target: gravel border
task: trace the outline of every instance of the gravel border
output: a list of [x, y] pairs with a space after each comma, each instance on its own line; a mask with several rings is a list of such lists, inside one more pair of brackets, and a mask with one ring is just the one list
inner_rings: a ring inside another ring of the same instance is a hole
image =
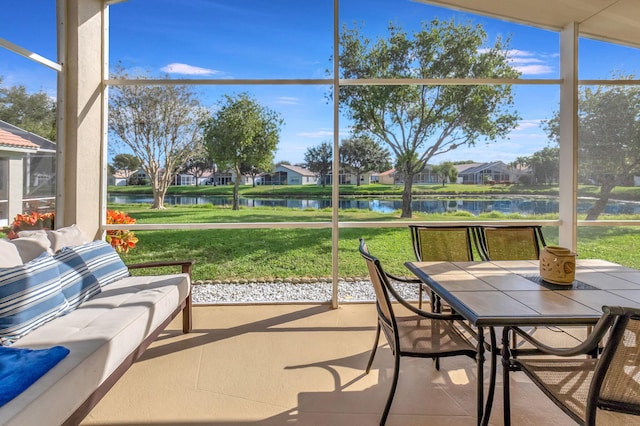
[[[205, 283], [195, 283], [192, 287], [192, 299], [194, 304], [275, 303], [298, 303], [303, 302], [322, 303], [331, 302], [332, 286], [330, 282], [299, 283], [285, 282], [211, 283], [206, 281]], [[338, 285], [338, 302], [373, 302], [375, 298], [375, 293], [370, 281], [355, 280], [353, 281], [340, 281]], [[418, 300], [418, 287], [414, 284], [402, 284], [396, 286], [396, 290], [407, 300]]]

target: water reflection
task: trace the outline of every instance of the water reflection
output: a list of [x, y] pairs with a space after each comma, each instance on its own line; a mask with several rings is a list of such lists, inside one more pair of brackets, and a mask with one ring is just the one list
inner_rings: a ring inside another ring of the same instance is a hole
[[[412, 202], [412, 208], [414, 212], [430, 213], [439, 213], [461, 211], [469, 212], [476, 216], [481, 213], [498, 212], [505, 214], [518, 213], [523, 215], [553, 213], [558, 213], [558, 202], [556, 198], [519, 198], [465, 199], [441, 198], [417, 199]], [[280, 207], [300, 209], [320, 209], [331, 208], [331, 199], [316, 199], [240, 198], [239, 202], [241, 206], [250, 207]], [[401, 209], [401, 200], [395, 199], [339, 199], [339, 209], [359, 209], [385, 213], [390, 213]], [[232, 206], [232, 199], [228, 197], [196, 196], [168, 195], [165, 199], [165, 205], [187, 205], [210, 204], [217, 206]], [[640, 214], [640, 203], [630, 202], [610, 202], [605, 210], [607, 214]], [[108, 195], [108, 202], [125, 204], [138, 203], [152, 203], [154, 198], [150, 195], [126, 194]], [[585, 213], [594, 204], [593, 199], [578, 202], [578, 213]]]

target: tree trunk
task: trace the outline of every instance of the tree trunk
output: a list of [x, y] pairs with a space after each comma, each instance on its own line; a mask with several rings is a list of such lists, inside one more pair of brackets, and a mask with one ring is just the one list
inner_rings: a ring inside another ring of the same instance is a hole
[[603, 213], [612, 191], [615, 186], [615, 182], [611, 181], [605, 181], [601, 186], [599, 199], [595, 203], [589, 210], [587, 214], [586, 220], [598, 220], [599, 215]]
[[357, 186], [360, 186], [360, 175], [358, 172], [356, 175], [357, 182]]
[[164, 204], [164, 193], [154, 190], [153, 193], [154, 200], [153, 202], [152, 209], [165, 209]]
[[401, 218], [412, 218], [412, 209], [411, 205], [412, 197], [412, 193], [413, 175], [407, 173], [404, 178], [404, 186], [402, 198], [402, 209]]
[[240, 177], [240, 173], [238, 168], [236, 168], [236, 178], [234, 182], [232, 211], [233, 210], [239, 210], [239, 191]]
[[169, 182], [164, 181], [169, 178], [166, 176], [162, 177], [158, 176], [158, 172], [154, 170], [152, 173], [147, 172], [149, 177], [154, 199], [152, 209], [165, 209], [164, 205], [164, 201], [165, 195], [171, 179], [169, 179]]

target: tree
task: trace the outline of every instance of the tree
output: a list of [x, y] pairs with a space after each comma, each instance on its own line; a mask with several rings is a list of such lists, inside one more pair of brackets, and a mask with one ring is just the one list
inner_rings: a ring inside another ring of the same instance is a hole
[[180, 168], [180, 172], [193, 176], [195, 178], [196, 186], [198, 186], [198, 180], [207, 172], [214, 172], [214, 165], [210, 157], [202, 145], [193, 156], [186, 160], [184, 164]]
[[246, 92], [235, 96], [227, 95], [221, 100], [219, 109], [208, 119], [204, 126], [205, 142], [210, 156], [220, 169], [229, 168], [235, 172], [235, 178], [233, 194], [233, 210], [239, 210], [239, 187], [243, 169], [253, 167], [257, 169], [267, 170], [271, 168], [279, 140], [280, 130], [283, 120], [277, 112], [262, 106]]
[[267, 172], [272, 170], [275, 168], [272, 164], [267, 167], [261, 167], [255, 166], [251, 164], [246, 164], [242, 163], [240, 167], [241, 173], [245, 174], [250, 176], [252, 180], [252, 186], [255, 187], [256, 185], [256, 177], [261, 173]]
[[432, 173], [439, 175], [442, 180], [442, 186], [445, 186], [445, 183], [449, 182], [450, 183], [456, 183], [458, 176], [458, 171], [452, 162], [444, 162], [436, 166], [432, 166]]
[[[38, 135], [52, 141], [56, 141], [56, 102], [48, 95], [42, 91], [31, 94], [27, 93], [26, 88], [23, 85], [6, 88], [0, 86], [0, 120], [1, 120], [27, 131]], [[0, 85], [3, 79], [0, 76]]]
[[114, 171], [121, 171], [125, 172], [125, 176], [127, 180], [128, 180], [132, 173], [138, 170], [141, 166], [141, 162], [136, 156], [126, 153], [121, 154], [117, 154], [113, 159], [112, 164]]
[[[354, 124], [355, 133], [374, 136], [387, 144], [396, 158], [397, 170], [404, 178], [404, 185], [401, 218], [411, 217], [411, 194], [414, 175], [420, 172], [432, 158], [465, 145], [471, 146], [481, 139], [489, 141], [504, 136], [515, 127], [518, 117], [512, 110], [513, 98], [511, 85], [350, 85], [341, 87], [339, 92], [340, 104]], [[365, 78], [374, 79], [420, 78], [431, 79], [456, 78], [517, 78], [520, 74], [509, 65], [508, 40], [497, 39], [492, 47], [486, 48], [487, 35], [481, 26], [457, 24], [452, 20], [445, 23], [436, 19], [425, 25], [411, 37], [398, 26], [389, 24], [389, 37], [374, 42], [361, 35], [358, 28], [349, 29], [345, 26], [340, 35], [341, 52], [339, 57], [343, 79]]]
[[362, 174], [372, 171], [384, 171], [390, 168], [389, 158], [390, 154], [388, 150], [372, 139], [366, 136], [356, 137], [342, 140], [339, 151], [341, 165], [350, 171], [356, 174], [357, 186], [360, 186], [360, 178]]
[[[601, 86], [596, 88], [582, 88], [579, 93], [578, 142], [579, 174], [583, 179], [595, 182], [600, 188], [599, 198], [590, 209], [585, 220], [596, 220], [602, 214], [614, 188], [633, 179], [633, 176], [640, 174], [640, 86]], [[559, 141], [559, 112], [556, 112], [553, 118], [545, 122], [545, 129], [552, 140]], [[618, 79], [634, 79], [634, 76], [622, 76]]]
[[549, 184], [557, 182], [559, 178], [559, 147], [546, 147], [541, 150], [536, 152], [528, 158], [527, 166], [533, 170], [534, 182], [539, 183]]
[[[164, 200], [167, 190], [180, 166], [192, 156], [201, 142], [200, 124], [202, 120], [202, 109], [196, 96], [189, 86], [181, 85], [163, 85], [151, 86], [142, 84], [115, 86], [111, 87], [109, 106], [109, 129], [123, 144], [130, 148], [133, 153], [141, 162], [141, 167], [148, 176], [152, 189], [154, 199], [152, 209], [164, 209]], [[119, 66], [112, 79], [130, 79], [129, 75]], [[137, 76], [136, 79], [143, 79], [147, 76]]]
[[326, 141], [315, 147], [309, 147], [305, 153], [304, 157], [305, 163], [305, 167], [317, 175], [319, 180], [323, 187], [325, 187], [327, 182], [329, 173], [331, 172], [333, 161], [333, 150], [332, 143]]

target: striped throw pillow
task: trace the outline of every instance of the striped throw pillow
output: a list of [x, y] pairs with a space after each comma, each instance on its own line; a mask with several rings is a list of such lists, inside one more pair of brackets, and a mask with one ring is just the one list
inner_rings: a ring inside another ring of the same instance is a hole
[[101, 292], [101, 287], [96, 277], [91, 273], [82, 257], [74, 251], [70, 250], [66, 250], [56, 253], [54, 257], [58, 263], [62, 293], [67, 300], [69, 307], [69, 311], [76, 309], [82, 303], [97, 294]]
[[113, 247], [108, 243], [102, 240], [97, 240], [86, 244], [72, 247], [66, 247], [61, 250], [62, 254], [72, 251], [80, 256], [91, 274], [96, 278], [101, 288], [115, 281], [130, 275], [129, 271]]
[[9, 268], [0, 268], [0, 342], [4, 345], [8, 345], [33, 330], [67, 311], [68, 304], [61, 291], [58, 264], [53, 257], [45, 253], [33, 260], [24, 264]]

